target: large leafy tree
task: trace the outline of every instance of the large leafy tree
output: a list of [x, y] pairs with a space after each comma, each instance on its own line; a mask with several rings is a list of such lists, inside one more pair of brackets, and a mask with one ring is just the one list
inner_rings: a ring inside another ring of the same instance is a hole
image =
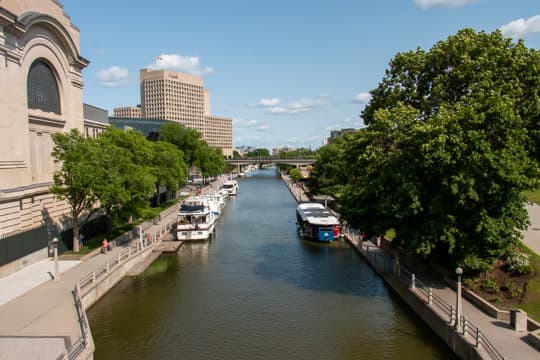
[[90, 212], [98, 200], [95, 190], [95, 184], [97, 180], [97, 174], [95, 170], [99, 165], [100, 153], [99, 148], [93, 139], [87, 139], [77, 129], [73, 129], [67, 133], [54, 133], [52, 137], [54, 144], [52, 153], [55, 163], [59, 164], [60, 168], [54, 174], [54, 184], [50, 189], [52, 193], [62, 200], [66, 200], [71, 209], [71, 214], [73, 225], [73, 251], [79, 252], [79, 225], [80, 216], [85, 212]]
[[157, 179], [153, 171], [153, 149], [150, 142], [146, 140], [142, 133], [133, 130], [125, 131], [114, 127], [110, 127], [97, 138], [101, 151], [101, 161], [98, 170], [101, 175], [99, 185], [96, 191], [102, 207], [105, 211], [110, 225], [114, 216], [122, 216], [119, 214], [129, 214], [138, 215], [148, 204], [148, 200], [154, 191]]
[[473, 267], [482, 262], [488, 262], [521, 235], [518, 230], [526, 227], [527, 215], [523, 207], [522, 191], [534, 187], [538, 179], [538, 118], [540, 114], [540, 53], [503, 37], [498, 31], [488, 34], [467, 29], [438, 43], [428, 52], [421, 50], [396, 55], [379, 87], [372, 92], [373, 99], [362, 114], [368, 127], [345, 145], [345, 159], [352, 173], [343, 204], [343, 215], [352, 223], [372, 232], [381, 233], [390, 228], [396, 229], [396, 244], [409, 251], [438, 258], [449, 263], [459, 263]]
[[201, 134], [195, 130], [184, 126], [178, 123], [165, 123], [160, 129], [160, 140], [168, 142], [174, 145], [183, 152], [185, 160], [189, 167], [196, 165], [197, 157], [200, 153], [201, 147], [203, 143]]

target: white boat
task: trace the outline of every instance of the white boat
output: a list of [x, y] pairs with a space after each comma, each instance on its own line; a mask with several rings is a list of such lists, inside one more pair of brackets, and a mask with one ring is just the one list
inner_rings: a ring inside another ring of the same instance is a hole
[[208, 201], [208, 205], [213, 214], [215, 215], [216, 219], [220, 216], [225, 203], [224, 202], [221, 196], [218, 196], [218, 194], [212, 193], [208, 194], [204, 194], [200, 197]]
[[178, 215], [177, 228], [177, 240], [184, 241], [208, 240], [214, 233], [215, 216], [210, 207], [208, 199], [200, 196], [195, 196], [185, 199], [181, 204]]
[[329, 210], [319, 203], [301, 203], [296, 210], [296, 214], [301, 236], [307, 239], [326, 242], [330, 242], [340, 236], [340, 225], [339, 221]]
[[237, 193], [239, 188], [238, 186], [238, 182], [235, 180], [228, 180], [223, 183], [222, 188], [223, 189], [227, 191], [229, 196], [238, 194]]

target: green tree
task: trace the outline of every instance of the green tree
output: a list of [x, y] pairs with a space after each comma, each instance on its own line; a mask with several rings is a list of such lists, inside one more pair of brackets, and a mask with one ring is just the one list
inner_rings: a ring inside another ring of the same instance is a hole
[[181, 124], [177, 123], [166, 123], [160, 127], [160, 140], [173, 144], [184, 153], [185, 161], [189, 167], [196, 165], [197, 157], [201, 157], [201, 147], [203, 143], [201, 134], [195, 130], [190, 128], [187, 128]]
[[347, 183], [348, 177], [347, 172], [348, 168], [344, 158], [344, 146], [345, 142], [343, 138], [338, 138], [333, 142], [322, 147], [316, 152], [316, 161], [312, 168], [309, 181], [311, 192], [316, 193], [337, 196], [335, 197], [340, 198], [343, 190], [343, 186]]
[[98, 140], [101, 150], [100, 177], [101, 181], [96, 191], [107, 217], [109, 227], [112, 223], [113, 218], [118, 218], [128, 215], [140, 215], [145, 208], [149, 206], [148, 201], [152, 194], [158, 181], [154, 173], [153, 150], [152, 143], [146, 139], [142, 133], [132, 130], [126, 131], [109, 126], [106, 131], [100, 134]]
[[251, 151], [246, 154], [246, 157], [251, 158], [261, 158], [270, 157], [270, 153], [268, 149], [262, 148], [258, 148]]
[[152, 174], [156, 180], [155, 184], [155, 188], [157, 196], [157, 204], [159, 207], [160, 201], [160, 186], [165, 186], [172, 191], [176, 191], [180, 184], [185, 184], [187, 176], [188, 169], [184, 159], [183, 153], [173, 144], [163, 141], [158, 141], [156, 142], [149, 142], [149, 144], [152, 148], [152, 157], [151, 161], [152, 165]]
[[470, 265], [491, 261], [504, 249], [518, 238], [527, 221], [527, 214], [523, 207], [523, 191], [536, 186], [538, 179], [537, 136], [540, 101], [539, 97], [540, 61], [538, 52], [526, 49], [522, 42], [514, 43], [497, 32], [490, 34], [466, 29], [438, 43], [428, 52], [421, 50], [396, 55], [378, 88], [372, 91], [372, 100], [362, 113], [368, 128], [348, 140], [344, 150], [346, 162], [352, 173], [343, 198], [342, 212], [348, 221], [371, 232], [382, 233], [391, 228], [396, 230], [396, 244], [406, 250], [451, 263]]
[[91, 212], [98, 199], [94, 190], [94, 184], [96, 181], [96, 174], [95, 169], [99, 161], [100, 154], [99, 149], [92, 139], [86, 139], [77, 129], [73, 129], [67, 133], [60, 132], [52, 134], [54, 145], [52, 153], [55, 163], [60, 164], [61, 168], [54, 172], [54, 184], [49, 191], [54, 194], [61, 200], [67, 201], [71, 209], [71, 214], [73, 225], [73, 236], [72, 243], [74, 252], [79, 252], [79, 225], [79, 219], [83, 212]]
[[294, 168], [289, 171], [289, 175], [293, 181], [298, 181], [304, 178], [299, 168]]

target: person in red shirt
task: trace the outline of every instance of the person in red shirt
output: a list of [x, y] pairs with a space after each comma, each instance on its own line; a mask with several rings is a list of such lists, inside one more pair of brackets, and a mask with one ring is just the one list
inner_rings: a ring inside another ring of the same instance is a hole
[[108, 249], [108, 242], [106, 238], [104, 238], [102, 242], [102, 250], [103, 254], [106, 254]]

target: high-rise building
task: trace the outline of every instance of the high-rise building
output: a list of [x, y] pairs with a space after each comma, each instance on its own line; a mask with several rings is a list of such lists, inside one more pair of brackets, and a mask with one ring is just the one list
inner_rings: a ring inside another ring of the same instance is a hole
[[[140, 74], [141, 102], [141, 117], [147, 119], [159, 119], [173, 121], [200, 132], [203, 138], [210, 146], [222, 149], [224, 156], [232, 158], [232, 119], [210, 115], [210, 92], [204, 88], [203, 78], [169, 70], [161, 70], [141, 69]], [[138, 116], [126, 116], [135, 119]]]
[[187, 127], [192, 128], [203, 134], [205, 129], [204, 122], [204, 114], [205, 108], [204, 104], [205, 94], [202, 78], [182, 73], [166, 70], [161, 70], [141, 69], [140, 76], [142, 117], [169, 120], [181, 123]]
[[138, 105], [137, 106], [133, 106], [114, 108], [113, 111], [114, 117], [123, 118], [141, 118], [142, 116], [141, 107], [142, 106]]

